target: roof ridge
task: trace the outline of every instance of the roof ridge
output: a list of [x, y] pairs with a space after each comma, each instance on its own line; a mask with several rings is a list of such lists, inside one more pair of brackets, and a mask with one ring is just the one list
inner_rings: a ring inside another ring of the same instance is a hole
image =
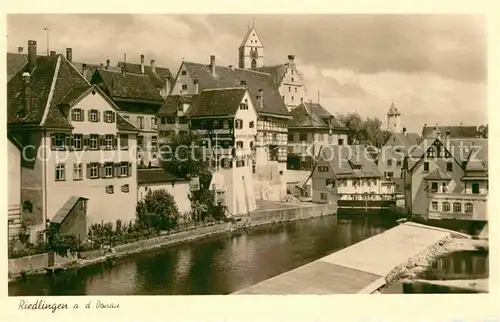
[[[236, 67], [230, 67], [222, 65], [215, 65], [216, 68], [223, 68], [231, 70], [237, 70], [249, 72], [257, 74], [263, 74], [261, 75], [271, 76], [271, 73], [259, 71], [251, 69], [240, 68]], [[190, 61], [184, 61], [184, 63], [192, 64], [197, 65], [208, 67], [211, 65], [207, 64]]]
[[[211, 88], [203, 89], [202, 92], [205, 91], [214, 91], [231, 90], [245, 90], [248, 88], [242, 87], [227, 87], [223, 88]], [[195, 95], [197, 94], [193, 94], [191, 95]]]
[[54, 73], [52, 76], [52, 81], [46, 104], [42, 118], [40, 122], [41, 127], [45, 124], [48, 114], [53, 96], [56, 85], [57, 79], [57, 75], [58, 77], [61, 62], [61, 58], [60, 55], [57, 59], [55, 68]]

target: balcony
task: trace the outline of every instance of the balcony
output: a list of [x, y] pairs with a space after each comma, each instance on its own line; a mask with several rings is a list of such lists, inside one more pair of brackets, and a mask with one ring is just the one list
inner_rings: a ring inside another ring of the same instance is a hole
[[446, 193], [429, 193], [429, 202], [428, 215], [429, 219], [449, 219], [468, 220], [487, 221], [488, 219], [487, 211], [488, 195], [484, 194], [447, 193]]

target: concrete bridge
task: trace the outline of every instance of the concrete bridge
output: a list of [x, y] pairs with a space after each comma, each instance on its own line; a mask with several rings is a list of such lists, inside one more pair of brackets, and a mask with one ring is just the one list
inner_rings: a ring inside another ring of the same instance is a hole
[[419, 254], [447, 237], [451, 236], [454, 232], [444, 229], [408, 222], [399, 225], [389, 230], [308, 264], [236, 292], [232, 294], [288, 295], [299, 294], [350, 294], [361, 293], [370, 294], [385, 284], [385, 278], [397, 267], [405, 263], [411, 258]]

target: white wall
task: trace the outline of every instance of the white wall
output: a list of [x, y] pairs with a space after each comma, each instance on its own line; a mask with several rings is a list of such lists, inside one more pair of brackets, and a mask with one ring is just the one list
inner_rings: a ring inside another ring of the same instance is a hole
[[[89, 198], [87, 216], [89, 224], [104, 221], [110, 221], [114, 224], [117, 219], [128, 221], [135, 219], [135, 209], [137, 202], [137, 186], [136, 141], [135, 134], [129, 134], [129, 149], [124, 151], [119, 150], [112, 150], [108, 151], [100, 150], [93, 151], [89, 150], [79, 151], [50, 151], [50, 131], [44, 139], [48, 154], [47, 163], [47, 215], [48, 219], [52, 218], [66, 201], [73, 195]], [[74, 127], [73, 133], [86, 135], [91, 134], [109, 134], [118, 135], [116, 123], [104, 123], [102, 114], [103, 110], [113, 110], [112, 106], [98, 93], [94, 95], [89, 95], [72, 108], [80, 108], [84, 110], [85, 116], [85, 122], [71, 122]], [[86, 165], [91, 162], [132, 162], [131, 177], [88, 179], [86, 172]], [[66, 163], [66, 181], [55, 181], [56, 163]], [[74, 163], [83, 163], [83, 180], [74, 181], [73, 176], [73, 167]], [[98, 109], [101, 113], [101, 122], [88, 122], [88, 109]], [[106, 194], [106, 188], [109, 184], [114, 186], [114, 194]], [[121, 191], [122, 185], [129, 185], [129, 193]]]
[[141, 200], [145, 197], [149, 190], [154, 191], [164, 189], [172, 195], [178, 207], [179, 211], [181, 215], [187, 212], [191, 212], [191, 202], [189, 199], [190, 189], [188, 181], [179, 181], [172, 183], [173, 182], [157, 183], [145, 183], [139, 184], [137, 188], [138, 194], [138, 199]]
[[21, 152], [15, 144], [8, 140], [8, 202], [9, 208], [15, 206], [19, 207], [21, 202]]

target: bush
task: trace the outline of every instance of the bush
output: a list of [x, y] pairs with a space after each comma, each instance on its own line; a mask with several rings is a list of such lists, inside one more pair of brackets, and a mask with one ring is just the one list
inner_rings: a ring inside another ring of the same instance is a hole
[[136, 209], [136, 219], [140, 228], [151, 228], [157, 231], [170, 230], [176, 227], [178, 223], [180, 214], [178, 208], [172, 195], [164, 189], [152, 191], [150, 189], [144, 199], [138, 202]]

